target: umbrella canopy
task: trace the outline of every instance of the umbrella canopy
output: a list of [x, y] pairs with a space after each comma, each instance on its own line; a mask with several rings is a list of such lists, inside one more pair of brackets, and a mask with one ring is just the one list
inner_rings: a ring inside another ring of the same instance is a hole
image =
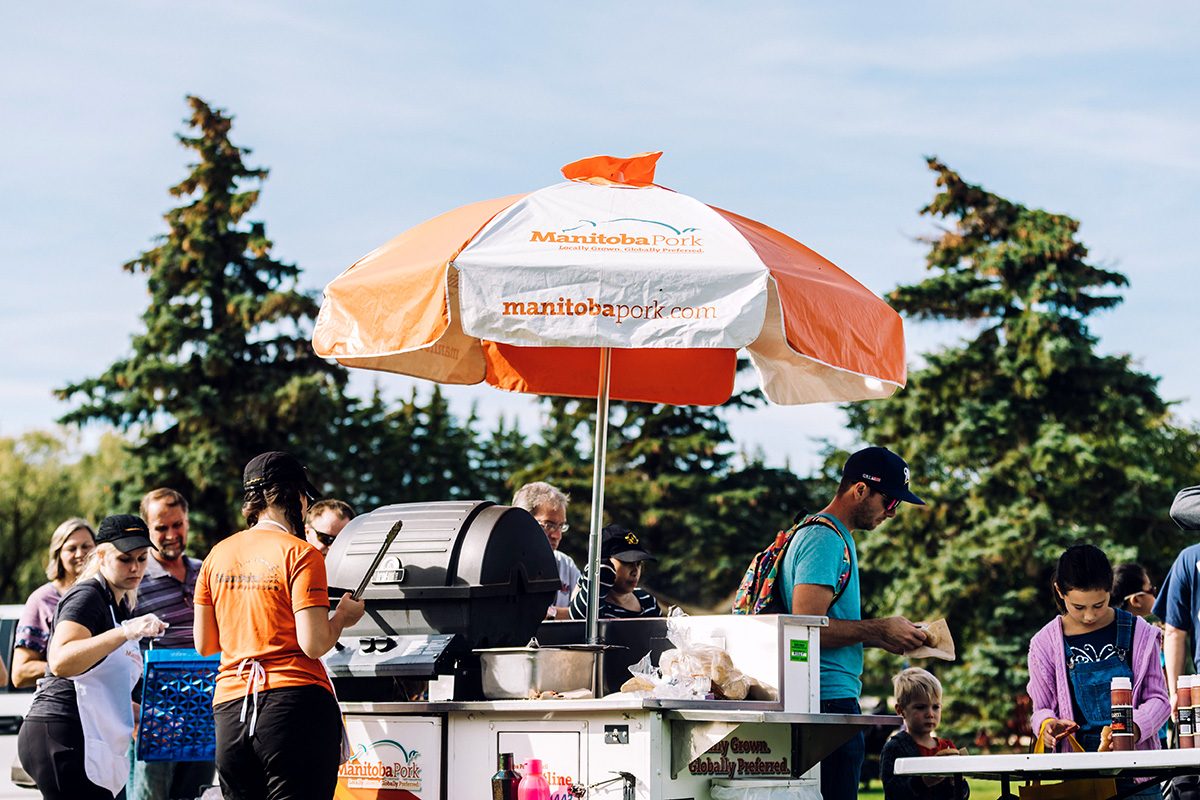
[[[906, 382], [903, 324], [894, 310], [827, 259], [770, 227], [654, 184], [658, 152], [624, 158], [598, 156], [571, 163], [561, 170], [567, 181], [534, 192], [465, 205], [414, 227], [357, 261], [328, 285], [312, 339], [317, 353], [348, 366], [393, 372], [450, 384], [488, 383], [502, 389], [531, 394], [598, 398], [589, 552], [589, 575], [598, 575], [609, 399], [658, 403], [717, 405], [732, 396], [738, 349], [747, 349], [768, 399], [783, 404], [885, 398]], [[596, 641], [599, 590], [589, 591], [588, 639]]]
[[503, 389], [541, 395], [593, 397], [599, 393], [599, 349], [612, 348], [611, 398], [632, 401], [716, 405], [732, 396], [737, 349], [747, 349], [768, 399], [783, 404], [885, 398], [905, 383], [906, 371], [902, 322], [894, 310], [830, 261], [772, 228], [651, 183], [659, 152], [623, 159], [596, 156], [562, 168], [569, 180], [534, 192], [466, 205], [416, 226], [359, 260], [328, 285], [314, 335], [315, 351], [348, 366], [394, 372], [450, 384], [488, 383]]

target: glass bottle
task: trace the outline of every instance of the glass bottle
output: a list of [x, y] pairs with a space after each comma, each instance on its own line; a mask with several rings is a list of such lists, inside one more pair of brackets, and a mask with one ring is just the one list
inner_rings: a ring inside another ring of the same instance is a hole
[[498, 758], [498, 770], [491, 779], [492, 791], [492, 800], [518, 800], [518, 789], [521, 777], [513, 768], [514, 757], [513, 753], [499, 753]]

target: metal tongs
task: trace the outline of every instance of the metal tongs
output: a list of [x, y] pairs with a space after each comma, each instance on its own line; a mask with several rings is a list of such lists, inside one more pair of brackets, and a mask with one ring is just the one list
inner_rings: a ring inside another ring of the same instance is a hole
[[352, 595], [352, 599], [356, 601], [360, 599], [374, 576], [379, 565], [396, 537], [402, 528], [403, 521], [398, 518], [386, 535], [383, 543], [363, 577], [359, 585]]

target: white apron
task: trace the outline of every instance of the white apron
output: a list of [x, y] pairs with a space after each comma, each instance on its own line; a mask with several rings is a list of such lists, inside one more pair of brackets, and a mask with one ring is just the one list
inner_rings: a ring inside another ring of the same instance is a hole
[[[134, 724], [131, 700], [132, 691], [142, 674], [142, 655], [137, 643], [127, 641], [85, 673], [71, 678], [75, 685], [78, 711], [84, 738], [84, 756], [85, 774], [91, 782], [117, 795], [125, 786], [129, 771], [128, 751], [134, 730]], [[113, 625], [119, 626], [113, 613]]]

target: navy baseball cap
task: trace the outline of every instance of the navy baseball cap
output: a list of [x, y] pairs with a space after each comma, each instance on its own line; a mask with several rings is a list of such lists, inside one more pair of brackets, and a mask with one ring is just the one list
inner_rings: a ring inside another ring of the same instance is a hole
[[909, 489], [910, 471], [906, 462], [900, 457], [886, 448], [877, 446], [863, 449], [854, 453], [847, 459], [843, 471], [843, 480], [849, 479], [856, 482], [860, 481], [892, 498], [918, 505], [926, 504]]

